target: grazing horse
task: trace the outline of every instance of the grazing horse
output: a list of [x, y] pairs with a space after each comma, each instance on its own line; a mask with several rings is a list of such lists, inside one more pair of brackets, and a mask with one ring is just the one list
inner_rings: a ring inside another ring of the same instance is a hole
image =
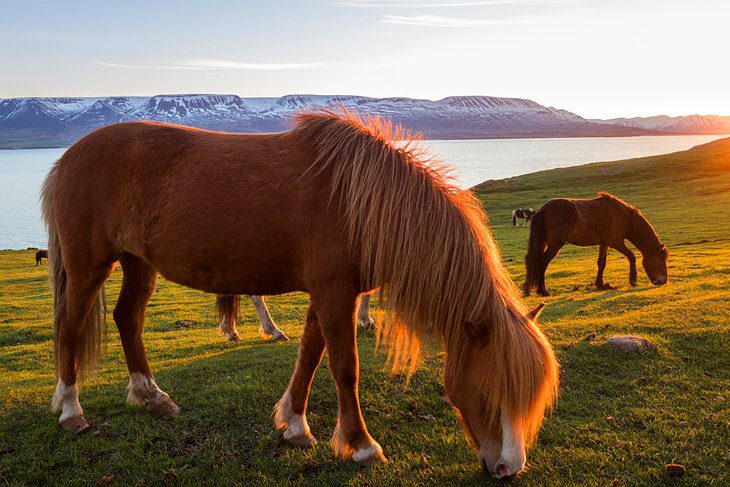
[[519, 219], [524, 219], [524, 224], [525, 226], [529, 225], [532, 218], [535, 213], [535, 210], [531, 208], [518, 208], [512, 211], [512, 219], [513, 227], [519, 226]]
[[[226, 336], [229, 341], [237, 341], [241, 338], [236, 328], [238, 313], [240, 306], [240, 295], [223, 295], [216, 298], [216, 307], [220, 323], [219, 328], [220, 333]], [[289, 339], [283, 331], [277, 327], [270, 314], [263, 297], [252, 295], [250, 298], [253, 304], [261, 324], [261, 331], [266, 336], [270, 336], [274, 342], [283, 341], [288, 341]], [[357, 322], [367, 330], [371, 330], [375, 328], [375, 323], [369, 312], [370, 294], [363, 294], [360, 298], [360, 302], [357, 314]]]
[[130, 376], [128, 400], [152, 410], [176, 413], [180, 409], [153, 379], [142, 339], [143, 318], [158, 272], [170, 281], [217, 295], [262, 295], [301, 291], [309, 293], [310, 300], [296, 364], [288, 387], [275, 408], [275, 424], [291, 444], [309, 446], [316, 443], [305, 417], [311, 382], [326, 348], [338, 398], [338, 419], [331, 442], [335, 455], [366, 465], [386, 461], [379, 444], [370, 436], [362, 416], [358, 390], [359, 374], [355, 314], [359, 295], [380, 287], [386, 297], [380, 339], [391, 347], [394, 363], [416, 363], [419, 339], [431, 338], [445, 349], [444, 381], [446, 390], [476, 448], [481, 467], [499, 479], [513, 476], [524, 467], [526, 452], [557, 392], [558, 371], [555, 353], [536, 322], [540, 307], [529, 312], [504, 267], [481, 205], [471, 192], [460, 190], [431, 159], [411, 143], [403, 147], [404, 133], [377, 119], [362, 120], [354, 114], [325, 111], [299, 115], [294, 130], [273, 134], [230, 134], [151, 122], [120, 123], [100, 128], [74, 144], [51, 170], [42, 190], [42, 207], [49, 234], [49, 254], [53, 288], [57, 383], [52, 405], [63, 428], [75, 432], [89, 427], [78, 399], [77, 372], [92, 371], [101, 349], [105, 313], [103, 286], [117, 260], [125, 272], [114, 314]]
[[48, 259], [48, 251], [46, 250], [39, 250], [35, 255], [36, 266], [37, 266], [43, 263], [42, 260], [44, 258]]
[[526, 259], [526, 281], [523, 288], [527, 295], [537, 286], [537, 294], [548, 296], [545, 286], [545, 273], [548, 265], [566, 243], [581, 246], [599, 246], [598, 271], [594, 285], [599, 288], [606, 288], [603, 277], [608, 249], [613, 247], [628, 258], [630, 266], [629, 280], [632, 287], [636, 285], [637, 275], [635, 254], [624, 244], [627, 239], [642, 253], [642, 264], [652, 284], [661, 286], [667, 282], [667, 266], [668, 252], [651, 225], [637, 208], [608, 193], [601, 192], [597, 198], [589, 199], [555, 198], [545, 203], [532, 219]]

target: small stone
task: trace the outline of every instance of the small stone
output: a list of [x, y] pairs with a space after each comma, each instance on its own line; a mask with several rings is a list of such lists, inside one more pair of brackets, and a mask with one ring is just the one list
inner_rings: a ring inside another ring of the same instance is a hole
[[625, 353], [630, 353], [643, 352], [649, 350], [651, 347], [649, 341], [645, 338], [632, 335], [617, 335], [606, 339], [606, 342], [611, 345], [620, 352]]
[[181, 328], [187, 328], [198, 325], [198, 322], [197, 322], [193, 320], [179, 320], [174, 322], [174, 326]]
[[112, 483], [113, 477], [113, 475], [105, 475], [105, 476], [98, 480], [97, 482], [97, 486], [101, 487], [105, 487]]
[[614, 417], [613, 419], [613, 416], [608, 416], [607, 415], [606, 420], [610, 422], [613, 421]]
[[680, 427], [686, 427], [688, 424], [688, 422], [684, 420], [683, 420], [678, 423], [679, 428]]
[[669, 477], [681, 477], [686, 473], [686, 469], [683, 465], [679, 464], [670, 463], [665, 466], [665, 471]]
[[429, 414], [419, 414], [418, 417], [425, 420], [431, 420], [435, 419], [433, 415]]

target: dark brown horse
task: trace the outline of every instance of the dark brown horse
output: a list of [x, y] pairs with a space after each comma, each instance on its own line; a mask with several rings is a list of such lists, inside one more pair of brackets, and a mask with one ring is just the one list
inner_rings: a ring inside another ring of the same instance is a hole
[[48, 257], [48, 251], [46, 250], [39, 250], [35, 255], [36, 266], [37, 266], [43, 263], [42, 260], [43, 258], [47, 259]]
[[104, 321], [103, 286], [117, 260], [125, 272], [114, 314], [130, 376], [128, 400], [156, 411], [175, 413], [180, 409], [154, 381], [141, 337], [146, 306], [154, 290], [158, 272], [173, 282], [220, 295], [262, 295], [304, 291], [311, 296], [296, 366], [287, 390], [275, 407], [275, 424], [292, 444], [308, 446], [316, 443], [305, 416], [312, 379], [326, 349], [338, 396], [338, 419], [331, 442], [334, 453], [364, 465], [385, 461], [381, 448], [367, 431], [360, 407], [355, 312], [360, 294], [380, 287], [388, 298], [380, 334], [397, 358], [416, 360], [418, 337], [431, 337], [446, 349], [444, 385], [449, 398], [457, 408], [485, 471], [504, 479], [524, 468], [526, 448], [534, 438], [557, 391], [557, 364], [553, 349], [535, 322], [540, 309], [528, 312], [504, 267], [479, 202], [470, 192], [459, 190], [429, 158], [410, 146], [397, 143], [404, 135], [375, 120], [363, 122], [353, 115], [325, 112], [300, 116], [294, 130], [276, 134], [227, 134], [156, 123], [125, 123], [108, 126], [89, 134], [69, 149], [51, 171], [43, 187], [43, 210], [49, 233], [49, 261], [54, 292], [57, 385], [52, 403], [64, 428], [75, 432], [89, 427], [78, 399], [77, 371], [92, 370], [101, 349]]
[[626, 246], [625, 239], [630, 242], [642, 253], [642, 264], [652, 284], [661, 286], [667, 282], [667, 266], [668, 252], [651, 225], [637, 208], [608, 193], [602, 192], [598, 197], [591, 199], [556, 198], [545, 203], [532, 218], [526, 261], [526, 281], [524, 287], [526, 295], [536, 286], [538, 294], [548, 296], [545, 286], [545, 274], [547, 267], [566, 243], [581, 246], [599, 246], [598, 271], [595, 282], [595, 287], [604, 288], [603, 275], [608, 249], [613, 247], [628, 258], [630, 266], [629, 280], [632, 287], [636, 285], [637, 275], [635, 254]]

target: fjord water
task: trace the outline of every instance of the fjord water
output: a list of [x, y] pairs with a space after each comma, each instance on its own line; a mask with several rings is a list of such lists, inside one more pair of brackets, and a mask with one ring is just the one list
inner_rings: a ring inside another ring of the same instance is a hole
[[[725, 136], [668, 136], [534, 139], [512, 139], [429, 141], [423, 143], [444, 162], [454, 167], [454, 175], [462, 187], [469, 187], [489, 179], [499, 179], [559, 167], [573, 166], [587, 163], [623, 159], [668, 153], [684, 150]], [[0, 249], [19, 249], [31, 246], [46, 248], [47, 237], [40, 215], [39, 194], [42, 183], [50, 167], [63, 153], [65, 149], [26, 149], [22, 150], [0, 150]]]

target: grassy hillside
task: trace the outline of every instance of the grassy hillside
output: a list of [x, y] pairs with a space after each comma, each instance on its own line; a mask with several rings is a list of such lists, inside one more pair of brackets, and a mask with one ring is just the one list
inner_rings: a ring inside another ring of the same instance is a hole
[[[485, 479], [451, 409], [442, 401], [441, 353], [428, 354], [409, 385], [384, 371], [384, 354], [375, 354], [373, 335], [362, 332], [359, 341], [362, 363], [361, 403], [370, 432], [382, 445], [391, 463], [368, 470], [334, 459], [326, 441], [309, 452], [288, 447], [271, 425], [271, 408], [284, 390], [293, 367], [306, 304], [306, 295], [295, 294], [269, 299], [273, 316], [294, 341], [286, 344], [269, 344], [258, 337], [253, 307], [244, 303], [240, 343], [227, 343], [215, 334], [213, 297], [160, 280], [149, 308], [145, 339], [157, 381], [183, 409], [176, 418], [149, 415], [145, 410], [125, 405], [126, 370], [117, 333], [111, 324], [107, 355], [99, 374], [82, 386], [80, 397], [93, 431], [77, 438], [60, 431], [56, 415], [49, 412], [49, 400], [53, 390], [51, 310], [45, 267], [35, 267], [32, 251], [3, 251], [0, 260], [0, 483], [33, 484], [52, 482], [155, 485], [171, 481], [194, 483], [276, 484], [284, 482], [364, 485], [481, 484]], [[548, 270], [547, 284], [552, 293], [541, 323], [556, 348], [562, 367], [561, 399], [528, 457], [529, 469], [518, 478], [515, 485], [635, 485], [639, 484], [726, 485], [730, 482], [730, 244], [730, 138], [676, 154], [548, 171], [512, 179], [483, 183], [479, 188], [507, 266], [517, 281], [522, 281], [527, 228], [511, 228], [511, 209], [520, 206], [538, 206], [548, 198], [593, 196], [597, 190], [608, 190], [640, 207], [670, 249], [669, 284], [657, 289], [641, 274], [637, 288], [629, 288], [627, 260], [617, 253], [609, 254], [605, 280], [619, 288], [607, 291], [592, 290], [597, 249], [565, 248]], [[326, 440], [335, 426], [337, 403], [332, 381], [324, 365], [317, 374], [308, 410], [312, 431], [321, 440]], [[623, 356], [602, 344], [602, 338], [619, 333], [640, 334], [650, 339], [656, 349], [643, 355]], [[665, 478], [664, 465], [673, 461], [685, 465], [688, 473], [680, 479]], [[111, 302], [119, 289], [121, 272], [114, 272], [107, 289]], [[592, 332], [598, 336], [592, 342], [583, 339]]]

